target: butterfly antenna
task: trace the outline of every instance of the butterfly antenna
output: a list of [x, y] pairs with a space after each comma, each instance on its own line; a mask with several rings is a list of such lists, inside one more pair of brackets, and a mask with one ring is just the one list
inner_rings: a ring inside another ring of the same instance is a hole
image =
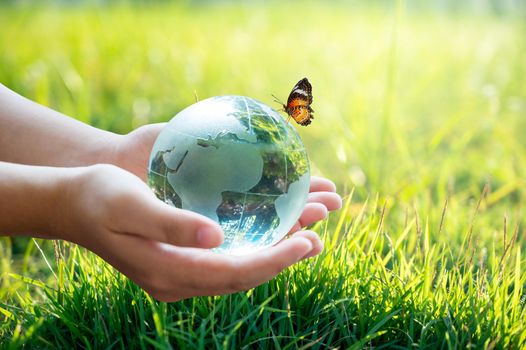
[[197, 93], [196, 89], [195, 91], [194, 89], [195, 102], [197, 103], [199, 100]]
[[[286, 105], [279, 99], [274, 95], [272, 93], [271, 95], [274, 99], [274, 101], [284, 107]], [[281, 109], [284, 110], [284, 108]]]

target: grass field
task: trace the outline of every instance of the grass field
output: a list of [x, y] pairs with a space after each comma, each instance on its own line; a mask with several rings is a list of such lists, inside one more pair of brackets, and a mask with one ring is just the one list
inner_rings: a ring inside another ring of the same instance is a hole
[[91, 253], [64, 242], [54, 243], [40, 240], [0, 238], [0, 347], [16, 349], [24, 344], [28, 348], [270, 348], [287, 349], [328, 348], [518, 348], [526, 346], [526, 292], [525, 219], [526, 189], [526, 24], [520, 11], [496, 15], [484, 12], [414, 9], [400, 1], [393, 5], [358, 6], [341, 3], [272, 3], [135, 6], [0, 6], [0, 82], [25, 96], [98, 127], [124, 133], [146, 123], [164, 121], [194, 101], [194, 90], [200, 98], [225, 94], [248, 95], [272, 105], [271, 93], [285, 99], [294, 83], [306, 75], [313, 84], [315, 120], [308, 128], [297, 127], [309, 152], [313, 173], [334, 179], [345, 201], [344, 208], [313, 228], [323, 237], [327, 249], [319, 256], [285, 271], [273, 281], [247, 292], [223, 297], [196, 298], [176, 303], [158, 303]]

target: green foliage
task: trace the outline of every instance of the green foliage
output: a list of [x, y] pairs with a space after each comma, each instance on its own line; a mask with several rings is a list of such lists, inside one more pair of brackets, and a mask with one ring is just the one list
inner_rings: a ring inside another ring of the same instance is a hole
[[315, 228], [327, 243], [323, 254], [283, 272], [277, 279], [250, 291], [222, 297], [198, 298], [170, 304], [156, 302], [89, 252], [68, 244], [0, 238], [0, 345], [6, 348], [74, 348], [323, 348], [327, 347], [354, 348], [518, 348], [526, 346], [524, 288], [526, 281], [523, 235], [526, 163], [526, 118], [526, 53], [524, 24], [517, 17], [412, 11], [400, 1], [395, 9], [379, 6], [371, 8], [339, 4], [197, 5], [56, 7], [37, 8], [20, 6], [0, 7], [0, 81], [23, 95], [96, 126], [123, 133], [145, 123], [164, 121], [194, 101], [194, 90], [201, 99], [216, 95], [241, 93], [272, 105], [272, 93], [285, 100], [295, 82], [306, 75], [313, 84], [315, 119], [309, 127], [297, 127], [305, 143], [314, 173], [334, 178], [346, 200], [345, 208]]

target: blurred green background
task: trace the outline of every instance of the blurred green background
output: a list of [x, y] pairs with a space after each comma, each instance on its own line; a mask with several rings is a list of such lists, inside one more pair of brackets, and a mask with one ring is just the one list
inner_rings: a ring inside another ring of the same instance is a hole
[[296, 81], [307, 75], [314, 87], [315, 122], [311, 127], [299, 128], [309, 149], [316, 172], [331, 176], [338, 183], [386, 194], [415, 193], [425, 189], [445, 190], [450, 185], [461, 191], [482, 184], [490, 177], [499, 184], [517, 181], [523, 169], [522, 155], [525, 105], [524, 77], [526, 67], [523, 17], [515, 10], [499, 15], [466, 6], [464, 10], [433, 10], [443, 2], [432, 2], [427, 10], [413, 8], [413, 3], [399, 2], [364, 4], [304, 2], [269, 3], [195, 3], [148, 5], [70, 5], [66, 4], [4, 7], [0, 12], [2, 27], [0, 43], [0, 81], [21, 94], [98, 127], [124, 133], [142, 124], [169, 120], [177, 111], [194, 102], [194, 91], [201, 98], [224, 94], [243, 94], [273, 104], [271, 93], [285, 99]]
[[344, 195], [353, 186], [361, 201], [375, 195], [395, 197], [398, 203], [440, 205], [454, 192], [461, 201], [477, 196], [488, 181], [493, 193], [491, 204], [500, 204], [514, 215], [524, 198], [526, 107], [526, 31], [524, 3], [516, 1], [441, 1], [309, 2], [183, 2], [179, 3], [121, 2], [116, 3], [52, 2], [36, 3], [14, 2], [0, 10], [0, 82], [25, 96], [99, 128], [125, 133], [143, 124], [168, 120], [180, 110], [194, 102], [196, 92], [199, 98], [225, 94], [247, 95], [279, 108], [273, 101], [272, 93], [284, 100], [296, 82], [305, 75], [313, 84], [315, 119], [310, 127], [298, 127], [310, 155], [314, 173], [331, 177]]
[[[401, 1], [395, 1], [265, 2], [208, 1], [160, 2], [138, 1], [54, 2], [8, 1], [0, 4], [0, 82], [29, 98], [100, 128], [124, 134], [143, 124], [166, 121], [194, 101], [196, 92], [200, 99], [223, 94], [249, 95], [276, 108], [271, 93], [285, 100], [295, 82], [307, 76], [313, 85], [315, 119], [309, 127], [297, 126], [307, 148], [313, 173], [332, 178], [345, 198], [353, 188], [355, 193], [349, 210], [350, 224], [364, 202], [385, 202], [389, 214], [384, 229], [396, 239], [406, 229], [416, 232], [404, 254], [410, 257], [424, 227], [430, 243], [444, 248], [449, 262], [459, 260], [467, 236], [473, 234], [476, 255], [486, 260], [488, 250], [503, 254], [502, 233], [504, 220], [510, 232], [517, 226], [518, 245], [524, 249], [526, 150], [526, 7], [525, 1]], [[4, 272], [33, 271], [33, 275], [43, 276], [11, 252], [14, 242], [3, 238], [0, 244]], [[23, 253], [27, 240], [15, 241], [15, 253]], [[13, 290], [4, 289], [0, 296], [13, 295]], [[38, 257], [34, 249], [25, 255]], [[330, 236], [331, 226], [324, 232]], [[519, 259], [523, 271], [526, 264]]]

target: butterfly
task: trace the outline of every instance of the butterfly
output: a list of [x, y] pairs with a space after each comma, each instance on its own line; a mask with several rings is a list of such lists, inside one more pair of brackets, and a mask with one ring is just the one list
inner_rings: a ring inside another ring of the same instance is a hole
[[312, 93], [312, 87], [307, 78], [303, 78], [294, 86], [289, 96], [286, 104], [284, 104], [274, 97], [278, 103], [282, 104], [284, 111], [291, 117], [299, 124], [303, 126], [309, 125], [314, 117], [313, 116], [314, 110], [310, 106], [313, 100]]

